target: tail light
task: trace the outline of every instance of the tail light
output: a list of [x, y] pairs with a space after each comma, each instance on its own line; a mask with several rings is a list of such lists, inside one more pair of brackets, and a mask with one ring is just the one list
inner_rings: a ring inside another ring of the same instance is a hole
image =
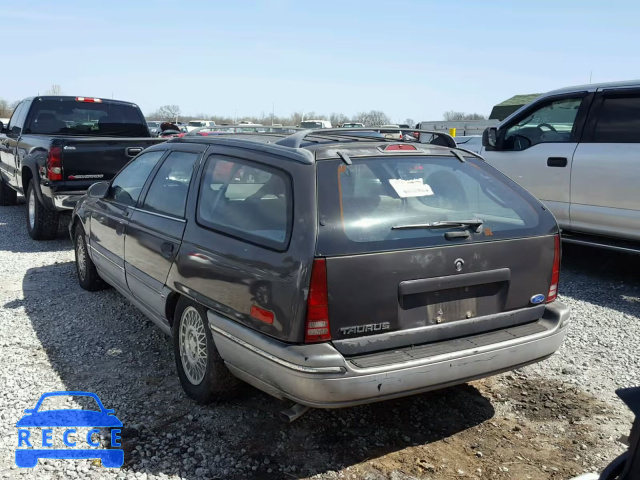
[[547, 303], [555, 301], [557, 297], [560, 271], [561, 254], [560, 245], [560, 236], [556, 234], [554, 242], [554, 259], [552, 275], [549, 290], [547, 297]]
[[328, 310], [328, 292], [326, 268], [326, 263], [325, 259], [315, 259], [312, 268], [310, 285], [307, 306], [307, 310], [305, 332], [305, 343], [313, 343], [327, 341], [331, 340]]
[[98, 98], [80, 97], [76, 97], [76, 101], [80, 102], [89, 103], [102, 103], [102, 100]]
[[61, 147], [55, 146], [52, 146], [49, 151], [46, 163], [47, 178], [52, 181], [61, 180], [63, 179], [62, 172], [62, 152]]

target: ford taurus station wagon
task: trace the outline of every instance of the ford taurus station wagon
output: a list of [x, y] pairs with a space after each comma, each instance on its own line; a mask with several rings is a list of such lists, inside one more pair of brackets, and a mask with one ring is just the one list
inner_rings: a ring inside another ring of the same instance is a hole
[[558, 227], [552, 214], [530, 194], [475, 155], [451, 147], [349, 135], [346, 131], [304, 131], [293, 134], [243, 134], [180, 138], [148, 148], [129, 163], [112, 181], [94, 184], [75, 209], [70, 228], [75, 247], [79, 284], [88, 291], [110, 284], [173, 338], [177, 371], [186, 394], [201, 403], [227, 396], [238, 384], [238, 378], [277, 397], [313, 407], [342, 407], [404, 396], [480, 378], [542, 360], [555, 352], [564, 340], [570, 311], [557, 300], [560, 258]]

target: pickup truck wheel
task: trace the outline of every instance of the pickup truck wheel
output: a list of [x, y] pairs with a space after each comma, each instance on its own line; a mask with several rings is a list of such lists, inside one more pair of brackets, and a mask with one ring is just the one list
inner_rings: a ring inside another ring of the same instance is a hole
[[30, 237], [35, 240], [51, 240], [56, 238], [58, 230], [59, 216], [59, 212], [47, 209], [38, 199], [36, 194], [33, 180], [30, 180], [27, 190], [27, 227]]
[[214, 343], [208, 324], [205, 309], [201, 306], [183, 297], [177, 302], [173, 332], [174, 353], [177, 369], [181, 384], [187, 395], [198, 403], [203, 404], [232, 396], [238, 389], [240, 382], [227, 368]]
[[0, 176], [0, 206], [14, 206], [17, 202], [17, 192], [10, 187], [10, 186], [6, 184], [4, 180]]
[[74, 232], [74, 245], [76, 269], [80, 286], [87, 291], [95, 291], [103, 289], [108, 286], [99, 275], [96, 268], [89, 255], [85, 238], [85, 232], [81, 226], [77, 226]]

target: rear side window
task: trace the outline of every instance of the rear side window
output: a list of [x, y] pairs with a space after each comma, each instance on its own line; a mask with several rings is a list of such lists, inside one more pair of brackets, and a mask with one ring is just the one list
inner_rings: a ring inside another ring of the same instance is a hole
[[551, 233], [554, 223], [552, 216], [547, 226], [540, 226], [541, 206], [523, 190], [501, 174], [475, 159], [462, 163], [453, 158], [433, 157], [396, 157], [381, 159], [353, 159], [353, 165], [347, 165], [338, 160], [317, 162], [319, 216], [320, 220], [318, 246], [318, 254], [345, 254], [453, 244], [443, 237], [446, 231], [462, 231], [462, 228], [406, 228], [407, 226], [431, 224], [435, 222], [480, 219], [483, 223], [478, 233], [471, 228], [471, 241], [486, 241], [538, 234]]
[[284, 172], [264, 165], [228, 157], [210, 156], [206, 164], [199, 195], [197, 214], [198, 223], [210, 228], [246, 241], [282, 251], [286, 249], [291, 231], [292, 215], [291, 180]]
[[172, 216], [180, 218], [184, 217], [185, 208], [189, 187], [195, 164], [199, 154], [186, 152], [172, 151], [159, 169], [151, 184], [143, 205], [144, 209], [149, 211]]
[[37, 99], [33, 101], [29, 122], [29, 133], [48, 135], [75, 135], [98, 136], [127, 137], [149, 137], [149, 132], [145, 121], [137, 107], [128, 104], [114, 103], [107, 101], [99, 103], [80, 102], [71, 97], [54, 100], [47, 100]]
[[604, 97], [602, 105], [598, 115], [593, 138], [593, 142], [606, 143], [640, 143], [640, 95], [628, 95], [624, 96], [618, 96]]

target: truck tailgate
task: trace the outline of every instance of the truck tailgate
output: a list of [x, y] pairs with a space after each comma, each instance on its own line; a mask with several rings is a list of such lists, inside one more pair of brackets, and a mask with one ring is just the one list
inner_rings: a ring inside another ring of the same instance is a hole
[[147, 147], [166, 141], [165, 139], [140, 138], [124, 138], [94, 137], [90, 138], [66, 137], [63, 141], [63, 152], [62, 156], [63, 178], [69, 181], [77, 181], [81, 183], [108, 180], [112, 179], [119, 170], [135, 156]]

